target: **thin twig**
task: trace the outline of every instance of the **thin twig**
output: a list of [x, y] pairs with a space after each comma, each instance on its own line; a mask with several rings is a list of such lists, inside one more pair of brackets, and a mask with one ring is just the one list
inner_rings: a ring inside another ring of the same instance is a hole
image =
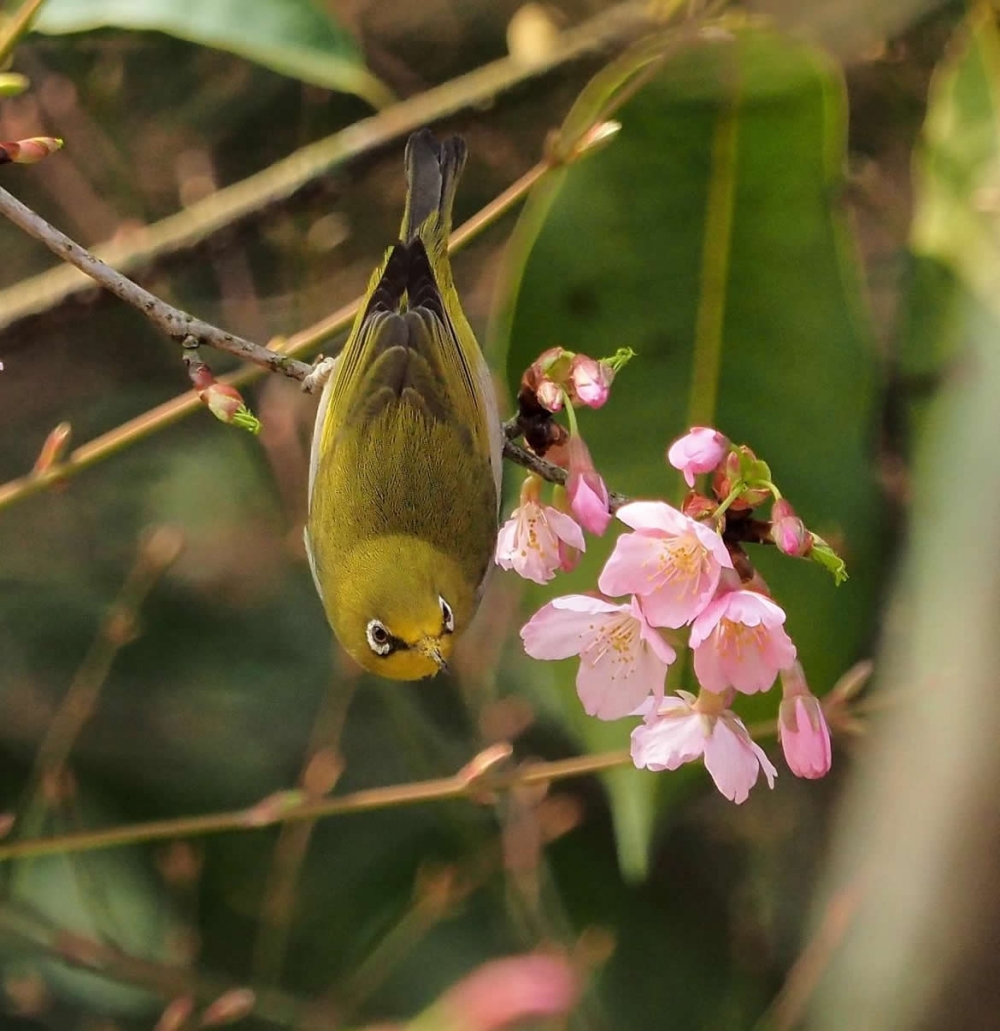
[[[319, 141], [305, 146], [260, 172], [226, 188], [157, 223], [131, 232], [126, 240], [98, 245], [96, 252], [110, 267], [132, 274], [157, 259], [195, 245], [220, 230], [283, 201], [346, 162], [387, 145], [414, 130], [490, 100], [504, 92], [596, 50], [626, 44], [656, 25], [647, 4], [630, 0], [598, 14], [578, 26], [563, 32], [544, 59], [531, 62], [505, 57], [399, 103]], [[0, 333], [25, 317], [46, 312], [87, 287], [87, 281], [69, 268], [54, 268], [0, 292]]]
[[77, 268], [110, 292], [139, 311], [150, 321], [178, 343], [193, 339], [196, 343], [230, 353], [243, 360], [301, 381], [309, 371], [309, 365], [291, 359], [288, 355], [269, 350], [199, 319], [167, 303], [115, 270], [50, 224], [7, 191], [0, 186], [0, 212], [26, 233], [41, 242], [58, 257]]
[[[195, 973], [188, 968], [158, 963], [127, 954], [106, 943], [49, 925], [40, 918], [10, 904], [0, 905], [0, 935], [22, 958], [34, 953], [52, 956], [69, 966], [88, 971], [109, 980], [142, 988], [167, 1001], [187, 995], [205, 1005], [237, 987], [218, 978]], [[255, 992], [253, 1013], [255, 1017], [280, 1026], [299, 1027], [308, 1005], [274, 988]]]
[[[485, 792], [505, 790], [517, 784], [536, 784], [592, 774], [631, 762], [627, 749], [549, 762], [528, 763], [509, 772], [471, 779], [462, 774], [414, 783], [359, 790], [342, 796], [294, 804], [277, 814], [266, 824], [318, 819], [385, 808], [464, 798], [476, 798]], [[184, 838], [231, 831], [245, 831], [262, 826], [252, 808], [77, 832], [0, 845], [0, 862], [28, 856], [74, 853], [165, 839]]]
[[[178, 422], [188, 415], [204, 408], [195, 391], [189, 391], [152, 409], [72, 451], [64, 461], [50, 464], [44, 471], [16, 478], [0, 486], [0, 509], [38, 493], [96, 464], [130, 446]], [[551, 167], [544, 160], [534, 166], [501, 194], [468, 220], [453, 233], [449, 245], [451, 253], [464, 246], [517, 203]], [[349, 326], [364, 297], [359, 296], [316, 323], [287, 338], [279, 353], [290, 358], [311, 354], [326, 341]], [[218, 381], [241, 387], [253, 382], [265, 373], [258, 366], [250, 366], [229, 375], [220, 377]]]
[[[534, 473], [546, 481], [556, 484], [565, 484], [568, 477], [567, 470], [542, 458], [508, 438], [505, 438], [503, 448], [503, 454], [506, 459]], [[629, 497], [621, 493], [612, 491], [609, 495], [609, 509], [613, 512], [630, 501]]]

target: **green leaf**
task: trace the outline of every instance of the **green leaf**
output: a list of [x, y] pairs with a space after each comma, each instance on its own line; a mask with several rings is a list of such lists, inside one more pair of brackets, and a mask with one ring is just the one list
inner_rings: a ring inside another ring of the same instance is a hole
[[89, 31], [102, 28], [157, 31], [203, 45], [232, 52], [283, 74], [330, 89], [356, 94], [376, 108], [388, 105], [394, 98], [386, 86], [366, 70], [360, 51], [351, 36], [309, 0], [164, 0], [48, 0], [35, 26], [36, 31], [57, 35]]
[[[694, 410], [738, 443], [746, 443], [770, 466], [775, 482], [810, 527], [823, 534], [847, 560], [853, 579], [837, 591], [819, 568], [757, 548], [752, 556], [788, 614], [788, 624], [813, 688], [822, 693], [868, 648], [878, 583], [880, 502], [874, 476], [875, 350], [862, 299], [858, 262], [838, 198], [845, 156], [846, 106], [840, 72], [818, 52], [758, 27], [708, 34], [671, 57], [653, 80], [615, 114], [624, 127], [610, 146], [544, 180], [530, 199], [512, 239], [505, 276], [506, 290], [494, 314], [494, 345], [507, 349], [507, 379], [513, 390], [531, 359], [554, 343], [598, 356], [629, 345], [638, 355], [613, 387], [610, 403], [598, 413], [581, 413], [582, 429], [610, 486], [634, 496], [680, 499], [684, 485], [664, 461], [664, 447], [685, 429]], [[639, 874], [663, 775], [640, 774], [625, 794], [611, 785], [621, 859], [628, 873]], [[575, 662], [558, 664], [559, 694], [565, 719], [590, 750], [626, 746], [632, 721], [602, 724], [583, 716], [574, 690]], [[596, 589], [596, 575], [614, 540], [614, 526], [604, 540], [590, 539], [582, 566], [547, 590], [528, 588], [529, 601], [537, 605], [559, 593]], [[761, 698], [740, 699], [737, 708], [749, 721], [774, 715], [778, 698], [775, 691]], [[699, 394], [689, 396], [696, 375]]]

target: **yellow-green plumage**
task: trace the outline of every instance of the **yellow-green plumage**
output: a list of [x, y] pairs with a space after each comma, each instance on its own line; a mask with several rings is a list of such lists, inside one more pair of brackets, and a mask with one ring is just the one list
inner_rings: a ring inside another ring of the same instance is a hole
[[452, 642], [472, 618], [495, 545], [501, 454], [499, 419], [487, 367], [458, 300], [446, 251], [455, 187], [465, 159], [465, 145], [457, 137], [438, 143], [426, 129], [410, 138], [406, 154], [408, 194], [400, 242], [391, 248], [370, 282], [368, 294], [323, 391], [313, 439], [306, 541], [314, 576], [331, 625], [346, 650], [367, 669], [395, 679], [415, 679], [435, 673], [450, 655]]

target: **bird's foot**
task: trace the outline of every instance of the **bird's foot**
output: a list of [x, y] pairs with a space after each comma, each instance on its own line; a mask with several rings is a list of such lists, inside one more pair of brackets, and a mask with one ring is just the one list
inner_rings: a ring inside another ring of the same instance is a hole
[[326, 357], [319, 355], [314, 362], [310, 373], [306, 375], [302, 382], [302, 388], [304, 392], [312, 393], [322, 389], [333, 374], [339, 357]]

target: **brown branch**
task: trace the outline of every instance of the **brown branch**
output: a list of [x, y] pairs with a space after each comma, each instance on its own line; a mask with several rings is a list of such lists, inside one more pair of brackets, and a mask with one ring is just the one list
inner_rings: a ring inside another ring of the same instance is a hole
[[[564, 485], [568, 476], [567, 470], [544, 459], [507, 437], [504, 441], [503, 454], [506, 459], [534, 473], [547, 482]], [[612, 490], [609, 494], [609, 508], [612, 513], [630, 501], [628, 496]], [[508, 424], [504, 424], [505, 432]]]
[[[126, 240], [102, 243], [95, 249], [107, 264], [132, 275], [156, 259], [194, 246], [220, 230], [287, 199], [352, 159], [383, 147], [421, 127], [487, 101], [523, 83], [597, 50], [627, 45], [658, 24], [646, 3], [627, 0], [562, 33], [544, 59], [531, 63], [507, 56], [410, 98], [355, 123], [326, 138], [307, 145], [260, 172], [223, 189], [160, 222], [131, 232]], [[52, 309], [87, 287], [87, 281], [68, 268], [54, 268], [0, 292], [0, 332], [21, 320]]]
[[[8, 903], [0, 906], [0, 932], [7, 943], [17, 947], [18, 955], [24, 957], [34, 952], [53, 957], [74, 968], [85, 970], [110, 980], [142, 988], [166, 1001], [187, 997], [206, 1006], [237, 987], [217, 977], [197, 974], [188, 968], [152, 962], [123, 952], [111, 945], [50, 925], [34, 914]], [[287, 1027], [301, 1027], [308, 1006], [283, 991], [268, 988], [254, 993], [253, 1014], [270, 1023]]]
[[185, 838], [229, 831], [245, 831], [277, 823], [310, 820], [400, 806], [464, 798], [477, 799], [486, 793], [508, 789], [515, 785], [545, 783], [599, 772], [631, 762], [628, 750], [616, 751], [549, 762], [528, 763], [506, 773], [490, 773], [481, 777], [469, 775], [468, 768], [452, 776], [415, 783], [365, 789], [337, 797], [294, 803], [273, 812], [266, 821], [260, 818], [260, 807], [83, 831], [0, 844], [0, 862], [28, 856], [74, 853], [166, 839]]
[[[203, 408], [196, 392], [190, 391], [152, 409], [72, 451], [63, 461], [50, 463], [44, 470], [33, 472], [0, 485], [0, 510], [65, 480]], [[547, 161], [541, 161], [531, 168], [514, 183], [454, 232], [448, 248], [453, 252], [464, 246], [488, 226], [512, 208], [551, 167]], [[349, 326], [364, 298], [359, 296], [321, 320], [286, 339], [280, 349], [280, 355], [294, 357], [314, 353], [324, 342]], [[265, 372], [260, 367], [250, 366], [230, 375], [219, 377], [219, 381], [241, 387], [253, 382]], [[276, 347], [269, 353], [279, 353]]]
[[309, 371], [310, 367], [284, 354], [269, 350], [208, 323], [168, 304], [115, 270], [50, 224], [7, 191], [0, 186], [0, 212], [25, 232], [42, 243], [55, 255], [78, 269], [135, 309], [179, 344], [191, 338], [199, 344], [221, 350], [273, 372], [278, 372], [301, 381]]

